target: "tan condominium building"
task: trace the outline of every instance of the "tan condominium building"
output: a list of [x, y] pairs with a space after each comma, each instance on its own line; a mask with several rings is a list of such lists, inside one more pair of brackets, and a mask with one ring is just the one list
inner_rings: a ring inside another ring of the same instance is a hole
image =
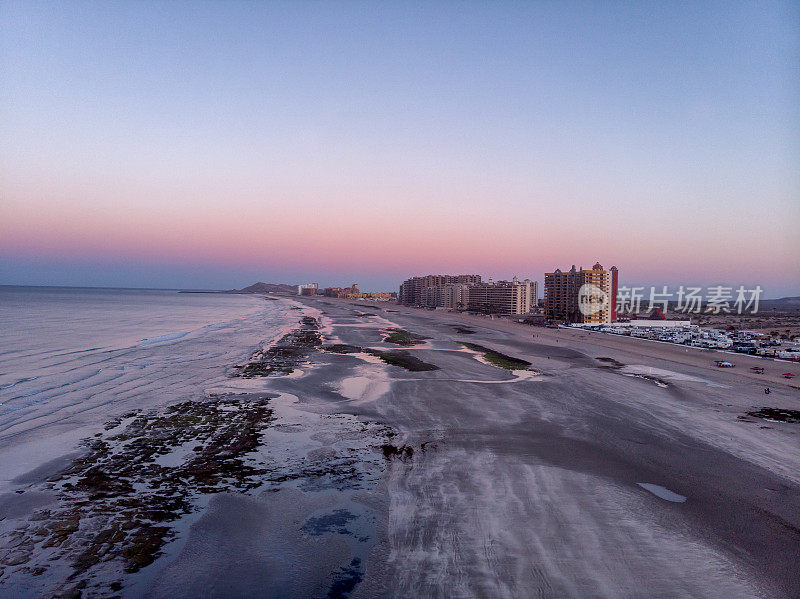
[[420, 295], [419, 305], [434, 308], [438, 307], [450, 309], [466, 309], [468, 304], [468, 299], [470, 286], [462, 283], [449, 283], [449, 284], [425, 287], [421, 288]]
[[[398, 297], [399, 303], [412, 306], [435, 306], [440, 305], [435, 303], [431, 304], [432, 297], [439, 297], [435, 294], [443, 292], [427, 291], [423, 291], [432, 288], [445, 288], [449, 285], [471, 285], [481, 283], [481, 275], [428, 275], [424, 276], [413, 277], [403, 282], [400, 287]], [[423, 294], [425, 298], [423, 302]]]
[[478, 312], [490, 314], [528, 314], [536, 304], [538, 293], [538, 284], [527, 279], [519, 281], [515, 276], [512, 281], [503, 281], [482, 283], [470, 286], [468, 290], [468, 310]]
[[569, 271], [564, 272], [559, 269], [545, 275], [544, 301], [545, 315], [549, 320], [576, 323], [609, 323], [616, 320], [616, 300], [618, 281], [618, 269], [613, 266], [607, 271], [597, 262], [591, 269], [578, 269], [573, 265]]
[[326, 297], [349, 298], [358, 298], [365, 294], [360, 293], [358, 284], [354, 283], [351, 287], [344, 288], [338, 287], [332, 287], [324, 288], [323, 293]]

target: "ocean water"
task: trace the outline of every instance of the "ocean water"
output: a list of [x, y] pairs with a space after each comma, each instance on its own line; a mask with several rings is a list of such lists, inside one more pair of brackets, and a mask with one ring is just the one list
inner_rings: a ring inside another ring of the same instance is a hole
[[17, 470], [2, 449], [25, 445], [26, 440], [65, 436], [64, 448], [75, 442], [73, 436], [96, 427], [106, 419], [131, 409], [146, 408], [203, 396], [204, 389], [226, 379], [226, 370], [249, 355], [258, 344], [275, 338], [298, 319], [288, 300], [270, 301], [261, 296], [210, 294], [182, 294], [175, 291], [111, 289], [0, 287], [0, 470]]

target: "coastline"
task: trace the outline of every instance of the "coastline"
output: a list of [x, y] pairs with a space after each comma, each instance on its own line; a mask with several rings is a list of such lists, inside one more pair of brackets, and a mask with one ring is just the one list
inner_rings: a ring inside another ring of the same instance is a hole
[[[169, 527], [151, 562], [130, 573], [111, 576], [113, 559], [85, 570], [89, 588], [106, 589], [117, 583], [120, 596], [190, 597], [205, 592], [234, 595], [261, 593], [354, 596], [486, 595], [617, 596], [629, 594], [752, 597], [790, 597], [800, 580], [794, 569], [800, 531], [798, 424], [747, 415], [763, 405], [800, 410], [797, 390], [782, 384], [766, 401], [759, 380], [704, 365], [704, 361], [631, 346], [601, 343], [590, 337], [491, 320], [325, 298], [281, 298], [292, 305], [285, 328], [248, 357], [230, 365], [224, 377], [198, 391], [189, 403], [163, 402], [163, 410], [176, 405], [183, 420], [202, 408], [221, 423], [230, 410], [269, 410], [253, 422], [256, 445], [237, 443], [242, 452], [227, 466], [244, 487], [221, 481], [210, 486], [192, 485], [175, 492], [190, 502]], [[76, 467], [76, 457], [67, 456], [46, 473], [33, 471], [0, 501], [0, 512], [13, 505], [18, 522], [30, 521], [33, 513], [64, 508], [47, 479]], [[129, 475], [138, 485], [176, 485], [175, 472], [197, 477], [201, 463], [188, 458], [198, 432], [189, 427], [190, 441], [158, 436], [165, 453], [156, 460], [161, 469], [135, 468]], [[70, 571], [67, 557], [41, 574], [23, 564], [1, 565], [0, 585], [38, 585], [43, 591]], [[125, 418], [103, 433], [103, 439], [114, 437], [111, 456], [125, 449], [118, 436], [150, 439], [147, 425], [125, 431]], [[173, 430], [171, 416], [155, 405], [130, 418], [161, 423], [156, 429]], [[384, 353], [403, 352], [436, 369], [416, 370]], [[19, 503], [26, 496], [37, 500], [27, 512]], [[242, 369], [249, 361], [266, 367]], [[290, 577], [286, 559], [299, 574]], [[529, 370], [513, 370], [525, 361]]]

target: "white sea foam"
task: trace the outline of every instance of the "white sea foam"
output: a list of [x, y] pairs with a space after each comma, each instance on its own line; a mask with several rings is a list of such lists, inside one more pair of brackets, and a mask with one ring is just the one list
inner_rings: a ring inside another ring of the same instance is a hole
[[662, 486], [649, 483], [636, 483], [641, 487], [664, 500], [677, 503], [682, 503], [686, 501], [686, 497], [673, 492]]
[[189, 334], [189, 330], [185, 332], [171, 333], [143, 339], [138, 345], [141, 347], [163, 342], [175, 340], [182, 338]]

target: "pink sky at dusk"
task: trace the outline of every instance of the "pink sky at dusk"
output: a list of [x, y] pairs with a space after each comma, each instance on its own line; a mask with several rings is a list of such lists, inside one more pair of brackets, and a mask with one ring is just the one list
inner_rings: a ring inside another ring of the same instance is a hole
[[[650, 221], [659, 217], [644, 208], [629, 217], [612, 212], [582, 222], [558, 218], [550, 205], [532, 209], [535, 216], [515, 218], [512, 210], [497, 202], [492, 210], [413, 205], [393, 207], [357, 202], [346, 210], [344, 200], [321, 203], [225, 201], [221, 199], [201, 204], [170, 202], [144, 209], [134, 202], [96, 203], [75, 201], [56, 204], [29, 202], [4, 207], [2, 250], [8, 256], [74, 258], [83, 260], [116, 258], [150, 263], [193, 264], [270, 269], [273, 264], [319, 273], [319, 278], [344, 269], [364, 271], [363, 281], [383, 272], [401, 276], [431, 272], [474, 272], [497, 277], [519, 276], [540, 279], [545, 270], [591, 265], [596, 260], [622, 267], [624, 280], [649, 283], [722, 281], [768, 285], [797, 269], [797, 254], [776, 255], [769, 243], [759, 250], [731, 256], [728, 238], [742, 228], [719, 214], [719, 225], [698, 239], [682, 230], [680, 219], [661, 218], [663, 226], [656, 235]], [[775, 239], [781, 232], [766, 228], [762, 233]], [[746, 226], [758, 226], [757, 217]], [[787, 246], [797, 242], [786, 238]]]

